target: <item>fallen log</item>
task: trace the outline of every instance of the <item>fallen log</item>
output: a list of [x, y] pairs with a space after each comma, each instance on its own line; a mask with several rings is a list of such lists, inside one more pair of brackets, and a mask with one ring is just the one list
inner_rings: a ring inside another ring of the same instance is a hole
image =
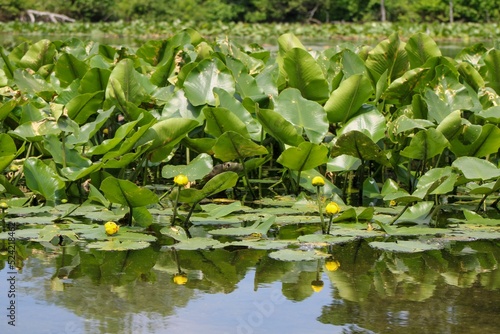
[[56, 13], [48, 12], [33, 10], [26, 10], [25, 13], [29, 18], [29, 20], [33, 23], [35, 23], [37, 17], [46, 18], [44, 19], [48, 18], [51, 22], [57, 23], [62, 22], [75, 22], [76, 20], [69, 17], [65, 15]]

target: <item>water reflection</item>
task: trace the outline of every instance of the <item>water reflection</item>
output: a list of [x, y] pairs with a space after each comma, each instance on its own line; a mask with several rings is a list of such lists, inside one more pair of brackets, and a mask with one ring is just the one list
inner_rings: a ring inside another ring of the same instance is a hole
[[[18, 331], [38, 333], [187, 333], [197, 332], [214, 333], [308, 332], [321, 333], [420, 333], [424, 332], [453, 333], [492, 333], [499, 329], [500, 295], [499, 242], [485, 241], [452, 244], [447, 250], [412, 254], [400, 254], [374, 250], [363, 240], [355, 243], [323, 249], [333, 255], [327, 260], [300, 262], [277, 261], [267, 256], [269, 251], [242, 249], [200, 251], [174, 250], [170, 247], [152, 247], [141, 250], [114, 252], [90, 250], [76, 246], [56, 247], [49, 245], [17, 244], [17, 264], [19, 271], [17, 278]], [[0, 256], [1, 310], [7, 305], [5, 280], [7, 255], [3, 251]], [[174, 278], [181, 272], [187, 280], [180, 285]], [[4, 333], [13, 330], [2, 320], [0, 331]], [[37, 321], [36, 331], [28, 318]]]

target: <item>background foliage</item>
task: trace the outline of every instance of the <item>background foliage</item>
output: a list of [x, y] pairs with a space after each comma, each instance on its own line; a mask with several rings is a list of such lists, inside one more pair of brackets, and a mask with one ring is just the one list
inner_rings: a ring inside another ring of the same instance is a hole
[[454, 21], [473, 22], [489, 22], [497, 20], [500, 16], [500, 0], [411, 0], [407, 1], [395, 0], [362, 0], [358, 1], [342, 0], [294, 0], [290, 1], [280, 0], [129, 0], [48, 0], [43, 2], [32, 0], [23, 1], [7, 0], [0, 0], [0, 21], [20, 19], [24, 10], [29, 9], [53, 12], [66, 15], [81, 21], [107, 21], [143, 19], [160, 21], [189, 20], [198, 22], [219, 20], [225, 22], [331, 22], [358, 22], [383, 20], [382, 9], [384, 7], [386, 20], [393, 22], [450, 22], [450, 4], [452, 7], [452, 16]]

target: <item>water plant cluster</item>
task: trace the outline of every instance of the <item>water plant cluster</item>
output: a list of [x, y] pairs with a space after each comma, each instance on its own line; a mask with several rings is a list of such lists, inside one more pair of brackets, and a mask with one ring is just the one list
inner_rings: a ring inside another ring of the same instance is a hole
[[[305, 245], [339, 244], [370, 236], [373, 248], [413, 252], [443, 247], [443, 240], [497, 239], [500, 178], [499, 157], [500, 139], [500, 51], [476, 45], [462, 50], [454, 59], [443, 56], [435, 41], [424, 33], [415, 33], [404, 43], [395, 32], [375, 46], [337, 47], [310, 52], [293, 33], [280, 35], [276, 54], [256, 44], [242, 47], [228, 39], [209, 41], [196, 31], [188, 28], [167, 39], [149, 40], [137, 48], [113, 46], [82, 40], [24, 42], [9, 50], [0, 48], [0, 192], [3, 198], [2, 217], [4, 225], [14, 223], [26, 227], [16, 232], [19, 237], [59, 245], [71, 242], [92, 241], [88, 247], [106, 250], [140, 249], [161, 238], [176, 242], [176, 249], [232, 247], [283, 248], [273, 254], [277, 258], [313, 259], [330, 255], [301, 248]], [[277, 238], [280, 228], [289, 224], [305, 230], [300, 237]], [[458, 209], [461, 213], [450, 220], [441, 218]], [[104, 229], [106, 220], [123, 226]], [[300, 249], [291, 253], [290, 245]]]

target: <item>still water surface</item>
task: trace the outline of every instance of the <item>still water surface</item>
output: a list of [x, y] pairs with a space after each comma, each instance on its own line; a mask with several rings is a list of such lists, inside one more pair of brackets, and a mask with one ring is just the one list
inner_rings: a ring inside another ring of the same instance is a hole
[[[445, 250], [411, 254], [399, 254], [371, 249], [365, 241], [327, 248], [341, 266], [336, 270], [326, 266], [324, 260], [295, 262], [280, 261], [269, 258], [268, 251], [243, 249], [200, 251], [177, 251], [177, 259], [170, 247], [119, 252], [104, 252], [72, 246], [60, 247], [45, 247], [19, 244], [16, 280], [16, 327], [8, 326], [7, 311], [10, 300], [7, 295], [9, 277], [5, 253], [1, 255], [0, 285], [2, 317], [0, 333], [238, 333], [497, 333], [500, 328], [500, 246], [498, 241], [481, 241], [453, 244]], [[176, 285], [173, 278], [179, 269], [188, 276], [186, 285]], [[316, 293], [311, 286], [323, 282], [323, 288]]]

